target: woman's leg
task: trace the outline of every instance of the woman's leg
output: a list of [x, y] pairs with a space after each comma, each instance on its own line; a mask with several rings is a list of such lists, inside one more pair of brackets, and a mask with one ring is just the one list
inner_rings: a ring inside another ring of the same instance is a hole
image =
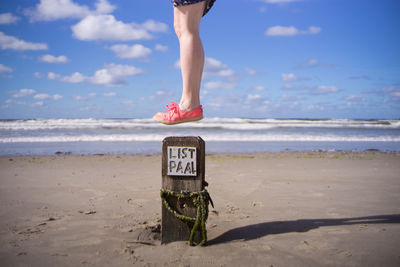
[[174, 28], [180, 44], [180, 56], [182, 80], [183, 82], [182, 95], [179, 106], [184, 110], [192, 110], [200, 105], [200, 87], [204, 64], [204, 52], [199, 33], [200, 22], [204, 12], [206, 1], [205, 1], [194, 4], [174, 7]]

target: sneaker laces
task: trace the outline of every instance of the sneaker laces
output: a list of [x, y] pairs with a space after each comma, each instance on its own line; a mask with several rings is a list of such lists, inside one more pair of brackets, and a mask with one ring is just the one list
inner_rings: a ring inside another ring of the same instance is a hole
[[176, 113], [179, 111], [179, 105], [177, 103], [173, 102], [172, 101], [170, 105], [166, 105], [166, 107], [169, 111], [168, 113], [170, 118]]

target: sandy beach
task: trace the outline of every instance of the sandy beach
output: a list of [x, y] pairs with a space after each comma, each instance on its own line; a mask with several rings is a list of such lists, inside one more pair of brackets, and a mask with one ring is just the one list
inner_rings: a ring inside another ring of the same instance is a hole
[[211, 208], [207, 226], [209, 243], [207, 247], [189, 247], [187, 242], [176, 242], [165, 245], [160, 245], [161, 202], [159, 192], [161, 185], [161, 155], [92, 155], [16, 156], [0, 157], [0, 266], [281, 266], [400, 266], [400, 153], [365, 152], [294, 152], [247, 154], [206, 154], [206, 179], [216, 208]]

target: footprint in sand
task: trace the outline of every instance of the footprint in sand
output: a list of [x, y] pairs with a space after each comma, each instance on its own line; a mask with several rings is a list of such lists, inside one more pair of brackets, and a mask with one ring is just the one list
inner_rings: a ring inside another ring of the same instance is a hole
[[142, 201], [144, 200], [142, 199], [137, 199], [135, 200], [131, 198], [130, 197], [127, 201], [128, 204], [133, 206], [136, 207], [140, 208], [143, 207]]
[[308, 241], [304, 240], [302, 241], [301, 241], [299, 245], [296, 246], [296, 249], [303, 250], [303, 251], [306, 250], [311, 250], [315, 248], [314, 246], [310, 245], [310, 243]]
[[229, 214], [235, 214], [235, 212], [239, 210], [239, 208], [233, 205], [229, 204], [226, 205], [226, 210], [228, 211], [225, 211]]
[[23, 236], [24, 240], [32, 238], [40, 234], [44, 233], [47, 227], [47, 223], [40, 223], [40, 224], [23, 229], [18, 231], [19, 230], [13, 231], [17, 234]]
[[251, 205], [253, 207], [262, 207], [263, 205], [263, 203], [261, 202], [253, 201]]
[[353, 254], [349, 251], [345, 250], [336, 249], [334, 253], [332, 254], [335, 255], [336, 255], [342, 258], [351, 257], [352, 255]]
[[268, 245], [263, 245], [262, 248], [266, 251], [271, 251], [272, 249], [272, 247]]

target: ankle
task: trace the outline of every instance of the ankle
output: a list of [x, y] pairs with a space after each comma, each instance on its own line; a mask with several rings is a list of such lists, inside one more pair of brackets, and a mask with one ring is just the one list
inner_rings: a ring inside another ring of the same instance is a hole
[[192, 110], [198, 107], [199, 105], [200, 107], [200, 103], [198, 102], [192, 102], [188, 103], [181, 101], [179, 105], [179, 107], [181, 110], [185, 110], [187, 111]]

